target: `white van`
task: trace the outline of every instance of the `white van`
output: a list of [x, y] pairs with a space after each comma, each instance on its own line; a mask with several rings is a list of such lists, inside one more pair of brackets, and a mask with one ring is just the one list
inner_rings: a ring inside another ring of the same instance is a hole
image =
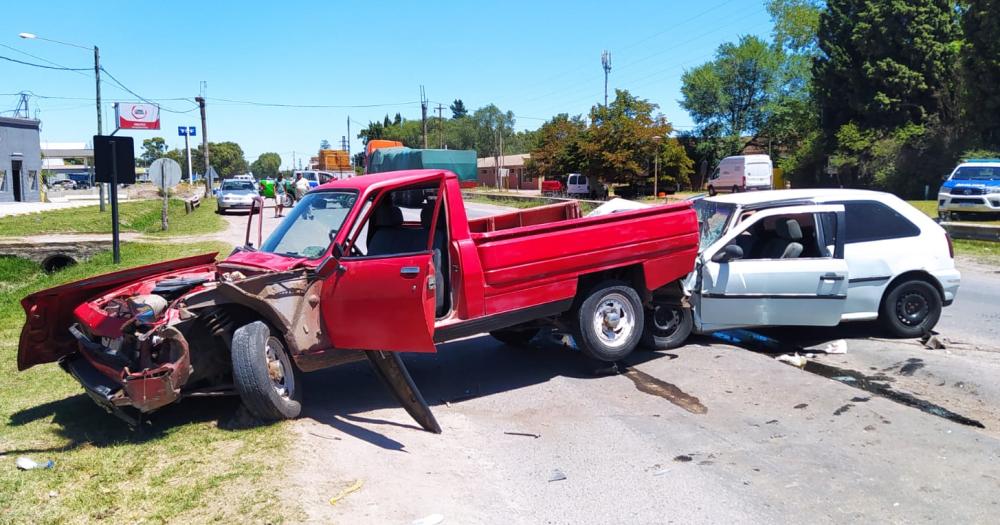
[[606, 195], [606, 188], [596, 182], [592, 184], [589, 178], [583, 174], [575, 173], [571, 173], [567, 175], [566, 192], [568, 197], [575, 198], [593, 199], [598, 198], [603, 199]]
[[734, 193], [755, 190], [772, 190], [773, 163], [768, 155], [754, 155], [732, 156], [724, 158], [710, 176], [706, 184], [706, 191], [712, 196], [724, 192]]

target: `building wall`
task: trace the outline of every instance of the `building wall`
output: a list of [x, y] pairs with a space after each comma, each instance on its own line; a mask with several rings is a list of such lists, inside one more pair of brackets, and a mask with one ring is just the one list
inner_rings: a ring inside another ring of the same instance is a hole
[[[14, 187], [14, 177], [20, 177], [21, 202], [36, 202], [40, 200], [41, 177], [42, 165], [38, 121], [32, 120], [2, 118], [0, 122], [0, 178], [0, 202], [15, 202]], [[12, 160], [21, 160], [21, 169], [19, 173], [13, 173]]]
[[[531, 178], [528, 174], [526, 169], [522, 167], [507, 167], [508, 171], [508, 175], [505, 181], [507, 189], [517, 189], [536, 190], [540, 187], [537, 179]], [[497, 184], [497, 169], [494, 167], [481, 167], [477, 170], [479, 186], [483, 186], [496, 188]]]

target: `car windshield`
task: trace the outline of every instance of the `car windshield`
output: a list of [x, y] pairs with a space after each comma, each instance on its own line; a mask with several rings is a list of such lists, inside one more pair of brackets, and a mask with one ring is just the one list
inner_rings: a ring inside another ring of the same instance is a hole
[[253, 183], [249, 181], [235, 180], [224, 181], [221, 188], [222, 190], [251, 191], [255, 189]]
[[357, 199], [356, 192], [340, 191], [322, 191], [307, 193], [277, 228], [262, 244], [260, 251], [292, 257], [318, 258], [324, 254], [327, 248], [342, 226], [347, 216]]
[[698, 218], [700, 234], [700, 251], [710, 246], [724, 234], [727, 226], [735, 210], [736, 206], [730, 203], [721, 203], [706, 199], [701, 199], [693, 202], [693, 207], [697, 214]]
[[960, 166], [955, 172], [951, 178], [953, 180], [1000, 180], [1000, 167], [992, 166]]

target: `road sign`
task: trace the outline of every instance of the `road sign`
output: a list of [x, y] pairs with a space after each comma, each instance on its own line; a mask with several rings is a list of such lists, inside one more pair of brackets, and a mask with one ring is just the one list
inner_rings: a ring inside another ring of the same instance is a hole
[[196, 136], [196, 127], [192, 126], [178, 126], [178, 136]]
[[153, 162], [150, 166], [148, 171], [151, 181], [158, 186], [162, 188], [169, 188], [178, 184], [181, 179], [181, 168], [179, 164], [172, 159], [166, 158], [160, 158]]
[[[95, 174], [95, 182], [112, 183], [112, 169], [117, 168], [115, 180], [117, 184], [135, 183], [135, 175], [134, 141], [132, 137], [122, 136], [94, 136]], [[114, 142], [114, 151], [111, 147]]]
[[190, 136], [196, 136], [196, 127], [190, 126], [192, 127], [188, 127], [188, 130], [187, 135]]

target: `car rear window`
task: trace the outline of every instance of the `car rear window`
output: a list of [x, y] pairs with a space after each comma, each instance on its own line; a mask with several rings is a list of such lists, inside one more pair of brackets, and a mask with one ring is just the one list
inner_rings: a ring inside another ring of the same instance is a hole
[[843, 204], [845, 208], [846, 236], [845, 243], [849, 244], [889, 239], [911, 237], [920, 235], [920, 229], [898, 212], [880, 202], [874, 201], [843, 201], [830, 204]]

